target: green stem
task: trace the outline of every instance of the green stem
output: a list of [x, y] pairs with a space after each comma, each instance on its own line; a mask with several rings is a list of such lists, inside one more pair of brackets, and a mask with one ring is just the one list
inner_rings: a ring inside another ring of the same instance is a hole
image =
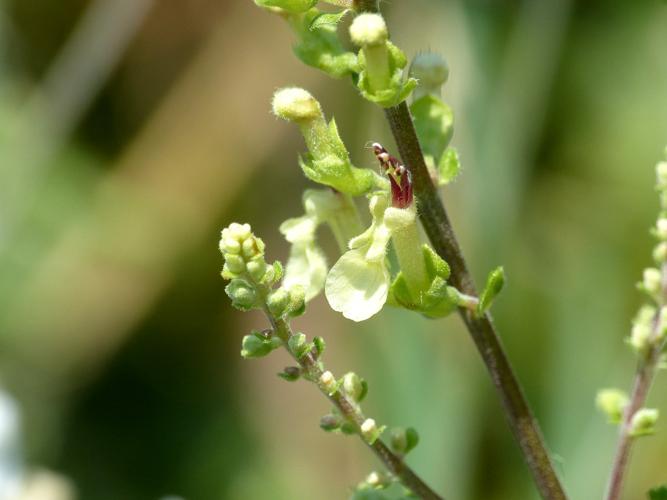
[[[478, 318], [471, 310], [460, 308], [459, 312], [487, 368], [503, 404], [509, 425], [520, 447], [542, 497], [551, 500], [559, 500], [567, 498], [554, 467], [539, 426], [533, 415], [508, 359], [489, 313]], [[451, 279], [453, 285], [462, 292], [471, 296], [478, 296], [474, 284], [445, 209], [429, 174], [407, 104], [403, 102], [397, 106], [384, 110], [403, 161], [410, 169], [418, 202], [420, 219], [428, 237], [437, 253], [449, 263], [452, 272]]]
[[[630, 400], [624, 412], [623, 421], [620, 427], [619, 437], [607, 489], [606, 500], [617, 500], [621, 498], [623, 484], [629, 461], [631, 449], [635, 438], [631, 435], [632, 421], [634, 416], [645, 404], [651, 386], [655, 378], [665, 344], [665, 340], [659, 340], [661, 332], [660, 310], [658, 309], [653, 320], [653, 326], [651, 348], [644, 354], [640, 360], [636, 373]], [[661, 269], [662, 275], [662, 291], [658, 301], [661, 307], [667, 302], [667, 264], [663, 264]]]
[[353, 0], [353, 8], [358, 12], [379, 12], [378, 4], [378, 0]]
[[398, 478], [402, 484], [419, 497], [425, 500], [444, 500], [436, 493], [406, 464], [402, 458], [393, 453], [387, 445], [379, 438], [370, 444], [361, 434], [360, 426], [366, 419], [358, 404], [340, 390], [330, 394], [317, 383], [324, 372], [314, 353], [310, 352], [298, 359], [287, 347], [289, 339], [293, 335], [290, 326], [284, 319], [274, 317], [266, 307], [265, 312], [273, 328], [274, 333], [282, 340], [285, 347], [294, 358], [304, 372], [308, 375], [308, 379], [314, 382], [323, 394], [328, 398], [347, 420], [355, 425], [357, 433], [364, 442], [384, 464], [390, 472]]

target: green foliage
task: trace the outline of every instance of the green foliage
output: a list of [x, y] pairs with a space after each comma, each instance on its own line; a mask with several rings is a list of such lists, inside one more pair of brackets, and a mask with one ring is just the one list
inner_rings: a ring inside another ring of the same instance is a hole
[[443, 162], [442, 158], [452, 138], [454, 130], [453, 125], [454, 119], [452, 109], [438, 97], [432, 94], [426, 94], [413, 102], [410, 107], [421, 146], [429, 165], [433, 168]]
[[340, 78], [351, 75], [355, 71], [357, 64], [357, 58], [355, 54], [344, 49], [339, 39], [336, 29], [338, 23], [345, 15], [347, 11], [336, 14], [325, 14], [314, 8], [303, 14], [291, 16], [289, 20], [298, 39], [293, 48], [295, 55], [305, 64], [320, 70], [335, 78]]
[[505, 276], [503, 267], [498, 267], [488, 275], [485, 287], [480, 299], [477, 311], [478, 315], [484, 314], [491, 306], [495, 299], [503, 289], [505, 282]]
[[253, 331], [250, 335], [243, 336], [242, 345], [241, 356], [246, 359], [264, 357], [274, 350], [282, 346], [282, 341], [277, 337], [257, 331]]
[[667, 500], [667, 486], [662, 486], [655, 488], [651, 489], [648, 493], [648, 499], [651, 500]]

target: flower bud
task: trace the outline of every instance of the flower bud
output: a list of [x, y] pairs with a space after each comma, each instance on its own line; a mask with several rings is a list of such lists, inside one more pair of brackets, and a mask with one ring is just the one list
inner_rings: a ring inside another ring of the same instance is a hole
[[[449, 68], [447, 63], [441, 55], [436, 53], [428, 52], [419, 54], [414, 58], [409, 71], [410, 75], [419, 81], [419, 86], [418, 88], [420, 95], [431, 94], [440, 95], [440, 87], [445, 84], [449, 75]], [[415, 92], [415, 99], [418, 98], [417, 92]]]
[[660, 294], [662, 287], [662, 277], [661, 273], [658, 269], [654, 268], [648, 268], [644, 270], [643, 275], [642, 288], [648, 293], [653, 296]]
[[254, 287], [247, 282], [241, 279], [234, 279], [226, 286], [225, 291], [230, 298], [234, 307], [243, 311], [246, 311], [257, 307], [257, 295]]
[[305, 307], [306, 303], [305, 298], [305, 291], [303, 286], [299, 285], [293, 285], [289, 290], [289, 302], [287, 310], [287, 314], [291, 317], [296, 317], [302, 315], [305, 311]]
[[386, 24], [382, 16], [378, 14], [370, 13], [364, 13], [357, 16], [352, 23], [349, 30], [352, 41], [356, 46], [372, 46], [384, 44], [388, 39], [388, 32]]
[[271, 292], [270, 293], [267, 299], [267, 305], [269, 310], [273, 316], [278, 318], [282, 317], [285, 313], [290, 300], [289, 294], [283, 287]]
[[656, 237], [662, 241], [667, 241], [667, 218], [660, 217], [656, 224], [655, 233]]
[[295, 381], [299, 379], [301, 375], [301, 369], [295, 366], [291, 366], [285, 368], [282, 372], [278, 373], [278, 376], [287, 381], [291, 382]]
[[380, 436], [384, 429], [385, 428], [378, 428], [374, 419], [368, 418], [361, 424], [360, 428], [361, 436], [365, 439], [367, 443], [372, 445]]
[[650, 325], [639, 323], [633, 325], [630, 338], [629, 343], [634, 350], [639, 353], [644, 352], [649, 346], [652, 331]]
[[260, 282], [264, 277], [267, 271], [267, 266], [263, 256], [258, 256], [251, 261], [246, 264], [246, 266], [248, 273], [256, 282]]
[[663, 264], [667, 262], [667, 242], [663, 241], [656, 246], [653, 251], [653, 257], [654, 261], [658, 264]]
[[365, 396], [367, 392], [367, 385], [365, 381], [359, 377], [356, 373], [352, 372], [347, 372], [343, 377], [343, 388], [346, 394], [350, 397], [355, 401], [358, 402], [362, 401]]
[[325, 340], [321, 337], [315, 337], [313, 340], [313, 344], [317, 353], [318, 358], [322, 355], [325, 349], [326, 345]]
[[328, 432], [334, 431], [339, 429], [343, 423], [342, 419], [339, 415], [329, 414], [321, 417], [320, 422], [320, 427], [324, 430]]
[[414, 428], [396, 428], [392, 430], [390, 441], [391, 447], [394, 452], [400, 455], [404, 455], [406, 454], [416, 447], [419, 442], [419, 436], [417, 432]]
[[275, 115], [285, 120], [299, 122], [315, 119], [322, 116], [322, 111], [319, 102], [307, 91], [301, 88], [293, 87], [280, 89], [274, 94], [272, 106]]
[[634, 414], [630, 423], [629, 434], [632, 437], [636, 437], [653, 434], [655, 431], [655, 425], [659, 417], [659, 411], [656, 409], [642, 408]]
[[330, 395], [334, 394], [338, 390], [338, 385], [336, 380], [333, 374], [329, 371], [325, 371], [320, 377], [319, 382], [321, 387]]
[[661, 161], [656, 166], [656, 172], [657, 182], [658, 188], [663, 188], [667, 187], [667, 161]]
[[609, 423], [616, 424], [621, 423], [625, 409], [628, 403], [628, 398], [625, 392], [615, 389], [604, 389], [599, 391], [596, 397], [596, 407], [607, 416]]
[[293, 355], [298, 359], [299, 359], [305, 355], [309, 349], [306, 340], [306, 336], [302, 333], [296, 333], [289, 338], [288, 342], [288, 346]]

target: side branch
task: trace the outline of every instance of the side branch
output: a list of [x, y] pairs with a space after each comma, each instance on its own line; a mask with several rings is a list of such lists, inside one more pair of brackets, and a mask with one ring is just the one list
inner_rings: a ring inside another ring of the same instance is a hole
[[[489, 314], [478, 317], [468, 310], [460, 309], [461, 316], [481, 355], [501, 398], [510, 427], [522, 451], [542, 497], [551, 500], [567, 499], [556, 473], [538, 424], [533, 415], [507, 357]], [[385, 111], [402, 159], [411, 171], [418, 203], [420, 219], [427, 235], [437, 253], [449, 263], [452, 273], [451, 278], [452, 284], [465, 294], [476, 295], [476, 289], [445, 209], [429, 174], [408, 106], [403, 102]]]
[[[405, 463], [403, 459], [391, 451], [389, 447], [379, 438], [370, 443], [362, 437], [365, 443], [384, 464], [390, 472], [396, 476], [401, 482], [405, 486], [417, 496], [425, 500], [445, 500], [435, 492]], [[356, 403], [349, 398], [343, 391], [338, 390], [330, 394], [320, 386], [321, 392], [328, 398], [347, 420], [355, 424], [358, 436], [362, 436], [360, 430], [361, 426], [366, 419]], [[315, 382], [319, 380], [323, 373], [322, 369], [313, 353], [309, 352], [303, 356], [295, 359], [310, 380]], [[283, 342], [286, 347], [292, 333], [291, 328], [285, 320], [275, 318], [267, 310], [267, 316], [276, 334]]]

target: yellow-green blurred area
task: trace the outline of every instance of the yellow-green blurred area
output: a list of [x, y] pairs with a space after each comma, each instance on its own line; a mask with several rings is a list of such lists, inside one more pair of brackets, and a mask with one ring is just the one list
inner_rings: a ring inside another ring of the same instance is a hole
[[[249, 222], [267, 244], [268, 258], [285, 260], [289, 248], [277, 230], [281, 220], [302, 214], [301, 191], [308, 185], [295, 160], [304, 146], [296, 128], [269, 115], [272, 91], [287, 84], [306, 87], [321, 101], [328, 116], [333, 115], [357, 166], [375, 167], [368, 141], [379, 141], [396, 152], [381, 110], [363, 101], [348, 81], [335, 81], [297, 61], [291, 52], [292, 36], [284, 22], [244, 0], [0, 0], [0, 384], [15, 430], [0, 460], [11, 471], [0, 480], [31, 483], [39, 500], [251, 499], [324, 500], [346, 498], [355, 484], [381, 465], [356, 438], [322, 432], [317, 422], [331, 407], [310, 383], [286, 383], [275, 375], [290, 362], [285, 352], [246, 362], [239, 357], [241, 336], [266, 323], [260, 314], [232, 310], [220, 277], [219, 230], [232, 221]], [[623, 341], [642, 298], [633, 286], [650, 260], [652, 241], [648, 231], [658, 213], [653, 169], [667, 143], [667, 4], [659, 0], [395, 0], [382, 3], [395, 42], [411, 57], [425, 48], [443, 53], [452, 69], [443, 96], [456, 112], [454, 141], [464, 165], [461, 178], [442, 193], [478, 283], [495, 265], [504, 264], [509, 284], [494, 307], [497, 326], [573, 499], [600, 498], [611, 461], [616, 432], [594, 408], [595, 391], [608, 385], [629, 388], [635, 359]], [[538, 498], [481, 360], [458, 317], [431, 322], [407, 311], [387, 309], [362, 325], [346, 321], [318, 296], [294, 327], [327, 340], [326, 365], [338, 375], [354, 369], [370, 383], [365, 411], [381, 424], [414, 426], [423, 438], [407, 462], [448, 499], [529, 499]], [[667, 422], [660, 422], [657, 436], [640, 440], [634, 451], [627, 486], [627, 499], [642, 499], [649, 488], [667, 482]], [[667, 413], [666, 379], [660, 376], [648, 402]], [[322, 233], [332, 263], [337, 259], [330, 235]]]

